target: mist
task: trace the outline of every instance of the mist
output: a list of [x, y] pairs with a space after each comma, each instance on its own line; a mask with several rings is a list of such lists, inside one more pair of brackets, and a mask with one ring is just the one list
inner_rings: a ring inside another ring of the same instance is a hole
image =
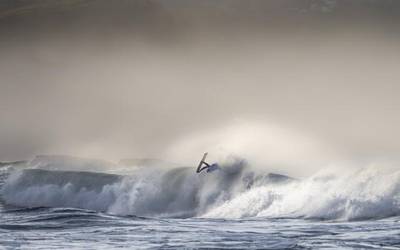
[[400, 146], [400, 137], [397, 130], [400, 125], [399, 111], [400, 49], [398, 31], [398, 3], [391, 1], [353, 1], [349, 3], [338, 1], [253, 1], [247, 5], [242, 1], [116, 1], [112, 3], [105, 1], [61, 1], [57, 4], [45, 1], [15, 1], [17, 3], [0, 5], [0, 161], [29, 159], [38, 154], [64, 154], [117, 161], [122, 158], [160, 157], [183, 164], [195, 164], [205, 150], [215, 161], [232, 154], [245, 158], [256, 165], [287, 173], [304, 174], [338, 161], [368, 162], [378, 160], [396, 160]]

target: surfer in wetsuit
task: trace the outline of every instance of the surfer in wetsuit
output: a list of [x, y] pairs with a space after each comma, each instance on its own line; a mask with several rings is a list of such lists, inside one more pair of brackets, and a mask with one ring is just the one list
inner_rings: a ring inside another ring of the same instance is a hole
[[[206, 162], [205, 163], [205, 159], [208, 153], [205, 153], [196, 171], [198, 173], [199, 173], [205, 169], [207, 169], [206, 171], [207, 173], [212, 172], [218, 169], [219, 169], [219, 167], [217, 163], [215, 163], [211, 164], [211, 165]], [[206, 166], [203, 166], [204, 165]]]

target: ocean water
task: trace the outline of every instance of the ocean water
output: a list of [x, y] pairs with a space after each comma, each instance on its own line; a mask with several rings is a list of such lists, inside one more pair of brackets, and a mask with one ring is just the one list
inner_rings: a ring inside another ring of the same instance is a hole
[[314, 249], [400, 249], [400, 173], [394, 170], [383, 171], [376, 168], [366, 168], [340, 175], [330, 172], [323, 172], [303, 180], [251, 170], [243, 161], [237, 161], [223, 166], [221, 170], [210, 173], [196, 174], [192, 168], [162, 168], [158, 167], [136, 168], [102, 168], [99, 162], [95, 170], [88, 172], [88, 165], [57, 159], [47, 159], [42, 162], [32, 161], [28, 163], [2, 166], [0, 172], [1, 197], [0, 202], [0, 249], [112, 249], [119, 248], [142, 249]]

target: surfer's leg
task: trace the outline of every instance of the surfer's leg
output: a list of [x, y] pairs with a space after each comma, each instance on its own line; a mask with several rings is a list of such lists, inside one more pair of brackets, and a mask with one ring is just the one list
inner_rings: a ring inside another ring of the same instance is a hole
[[[201, 164], [196, 172], [199, 173], [205, 169], [207, 169], [211, 166], [209, 164], [203, 161], [202, 160]], [[204, 164], [206, 166], [202, 167], [200, 167]]]
[[210, 165], [204, 161], [202, 161], [202, 164], [206, 165], [207, 168], [211, 166]]

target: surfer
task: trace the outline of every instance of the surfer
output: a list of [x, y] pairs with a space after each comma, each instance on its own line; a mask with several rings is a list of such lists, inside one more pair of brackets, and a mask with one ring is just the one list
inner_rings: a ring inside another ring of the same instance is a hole
[[203, 157], [199, 164], [197, 169], [196, 172], [199, 173], [204, 170], [206, 169], [206, 172], [212, 172], [218, 169], [219, 169], [219, 167], [217, 163], [215, 163], [211, 164], [211, 165], [206, 162], [205, 161], [205, 157], [206, 159], [208, 152], [204, 153]]

